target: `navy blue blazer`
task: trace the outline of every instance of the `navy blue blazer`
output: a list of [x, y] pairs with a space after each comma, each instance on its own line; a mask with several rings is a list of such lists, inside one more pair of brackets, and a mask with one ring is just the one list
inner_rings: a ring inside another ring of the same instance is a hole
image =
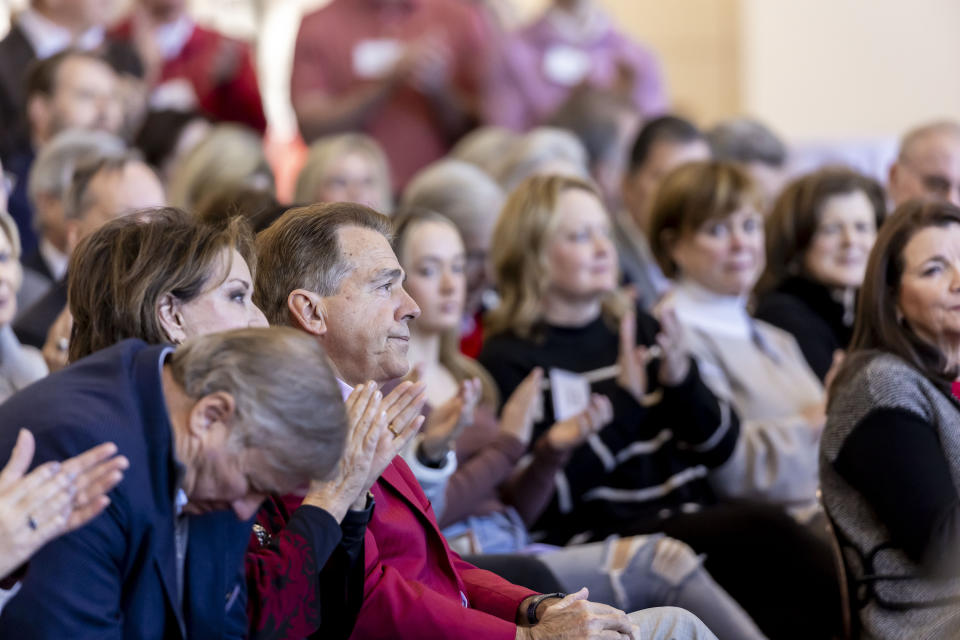
[[27, 388], [0, 405], [0, 460], [6, 460], [21, 426], [32, 431], [38, 444], [34, 464], [71, 457], [101, 442], [112, 441], [131, 462], [123, 480], [110, 494], [111, 503], [107, 510], [83, 528], [49, 543], [31, 559], [21, 589], [0, 614], [0, 638], [73, 639], [122, 639], [239, 638], [246, 637], [246, 595], [242, 561], [252, 526], [226, 511], [190, 517], [187, 558], [185, 562], [183, 607], [178, 596], [174, 537], [176, 474], [172, 431], [162, 391], [161, 362], [167, 346], [149, 346], [138, 340], [127, 340], [92, 355]]

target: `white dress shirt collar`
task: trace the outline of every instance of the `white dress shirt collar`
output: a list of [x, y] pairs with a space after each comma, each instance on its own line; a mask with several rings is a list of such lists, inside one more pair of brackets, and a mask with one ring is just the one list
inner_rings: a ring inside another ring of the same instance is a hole
[[34, 50], [39, 59], [44, 59], [56, 54], [71, 46], [83, 50], [91, 50], [97, 48], [104, 42], [105, 30], [103, 26], [97, 26], [91, 27], [75, 38], [70, 30], [52, 21], [33, 9], [28, 8], [19, 14], [17, 18], [17, 23]]

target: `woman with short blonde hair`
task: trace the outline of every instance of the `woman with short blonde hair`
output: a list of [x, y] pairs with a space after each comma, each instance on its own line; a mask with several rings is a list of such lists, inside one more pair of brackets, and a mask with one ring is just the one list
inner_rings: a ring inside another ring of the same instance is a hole
[[386, 156], [381, 146], [372, 137], [359, 133], [345, 133], [320, 138], [310, 145], [306, 161], [297, 178], [294, 201], [304, 205], [319, 202], [351, 201], [366, 205], [385, 215], [390, 215], [393, 209], [390, 170]]

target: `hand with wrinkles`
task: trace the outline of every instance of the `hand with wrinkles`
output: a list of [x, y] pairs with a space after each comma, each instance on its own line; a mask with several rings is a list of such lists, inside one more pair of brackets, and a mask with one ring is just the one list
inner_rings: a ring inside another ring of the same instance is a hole
[[517, 626], [516, 640], [640, 640], [639, 630], [630, 620], [627, 614], [611, 606], [588, 601], [589, 592], [585, 587], [559, 601], [553, 601], [539, 616], [539, 622], [533, 626]]
[[426, 400], [425, 383], [404, 381], [392, 390], [382, 401], [381, 408], [384, 412], [387, 425], [378, 442], [363, 493], [365, 495], [390, 463], [399, 453], [419, 430], [424, 421], [421, 411]]
[[387, 430], [387, 419], [382, 407], [382, 395], [375, 383], [371, 381], [356, 387], [345, 401], [349, 427], [346, 445], [334, 476], [330, 479], [313, 481], [302, 504], [315, 506], [325, 510], [341, 522], [349, 509], [362, 510], [366, 502], [367, 480], [374, 461], [374, 454], [383, 435]]
[[106, 494], [122, 480], [123, 472], [130, 465], [126, 457], [114, 455], [118, 448], [112, 443], [104, 443], [64, 462], [47, 462], [25, 475], [35, 452], [34, 435], [22, 428], [8, 463], [0, 473], [0, 579], [13, 571], [50, 540], [83, 526], [103, 511], [111, 502]]

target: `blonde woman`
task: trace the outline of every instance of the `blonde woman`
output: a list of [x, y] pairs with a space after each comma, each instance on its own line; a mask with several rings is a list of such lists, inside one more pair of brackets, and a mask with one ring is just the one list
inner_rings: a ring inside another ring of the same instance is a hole
[[358, 133], [347, 133], [320, 138], [311, 144], [306, 161], [297, 179], [294, 201], [301, 204], [347, 201], [366, 205], [386, 215], [390, 215], [393, 208], [389, 166], [383, 149], [372, 137]]
[[168, 204], [193, 212], [204, 197], [227, 186], [245, 186], [273, 192], [275, 184], [273, 176], [265, 155], [260, 137], [252, 130], [242, 126], [230, 124], [214, 125], [206, 135], [179, 163], [174, 169], [168, 185]]
[[[837, 594], [828, 550], [778, 509], [758, 504], [719, 504], [707, 476], [729, 459], [738, 443], [741, 426], [729, 403], [717, 398], [701, 380], [699, 367], [687, 354], [675, 316], [665, 312], [659, 321], [640, 310], [613, 303], [617, 283], [616, 252], [610, 237], [610, 220], [593, 185], [574, 178], [547, 176], [528, 179], [508, 199], [495, 229], [492, 258], [502, 304], [488, 316], [488, 337], [479, 359], [497, 382], [501, 395], [509, 394], [532, 368], [557, 369], [582, 375], [592, 391], [609, 396], [613, 406], [613, 421], [574, 452], [557, 480], [556, 497], [534, 525], [549, 540], [566, 542], [572, 536], [600, 539], [609, 534], [665, 532], [707, 555], [706, 568], [771, 637], [822, 637], [822, 628], [811, 627], [808, 607], [834, 611], [830, 597]], [[534, 438], [553, 422], [553, 395], [548, 392], [544, 402], [545, 420], [534, 427]]]
[[[453, 223], [432, 211], [401, 214], [395, 225], [394, 247], [407, 276], [405, 287], [421, 309], [421, 314], [411, 325], [410, 356], [427, 383], [428, 402], [440, 412], [463, 385], [480, 386], [479, 401], [443, 439], [429, 418], [422, 437], [421, 456], [429, 438], [442, 456], [453, 445], [458, 463], [441, 494], [432, 500], [438, 521], [451, 545], [465, 553], [474, 553], [468, 561], [518, 581], [529, 580], [545, 568], [562, 590], [573, 591], [586, 585], [593, 599], [629, 611], [660, 606], [677, 606], [693, 612], [719, 637], [745, 640], [763, 637], [748, 616], [711, 578], [689, 546], [661, 535], [631, 537], [587, 544], [534, 550], [527, 528], [548, 503], [555, 490], [553, 479], [577, 446], [612, 419], [612, 406], [606, 397], [595, 393], [586, 411], [554, 424], [533, 442], [534, 413], [543, 371], [533, 370], [507, 400], [499, 419], [495, 414], [497, 390], [483, 366], [458, 352], [459, 324], [466, 293], [466, 250]], [[410, 465], [419, 480], [423, 465], [415, 461]], [[519, 464], [529, 447], [533, 452], [526, 464]], [[542, 585], [528, 584], [532, 588], [547, 589]]]

